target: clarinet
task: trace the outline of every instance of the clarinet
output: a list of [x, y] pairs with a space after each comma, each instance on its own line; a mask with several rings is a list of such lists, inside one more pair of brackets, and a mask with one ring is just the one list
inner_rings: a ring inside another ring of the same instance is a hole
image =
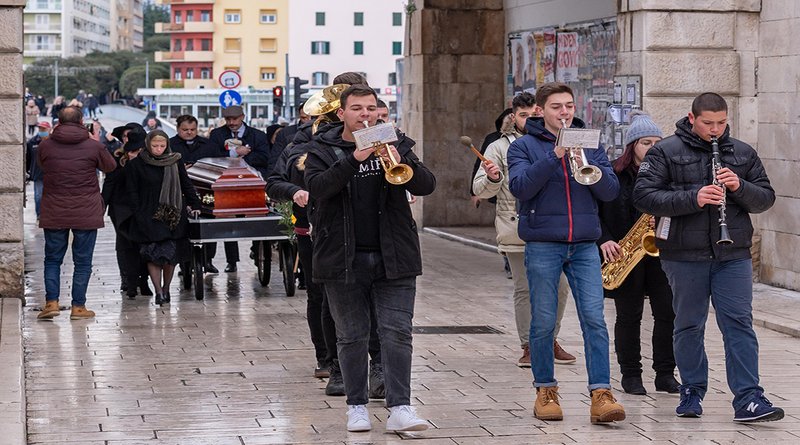
[[718, 140], [715, 136], [711, 138], [712, 154], [712, 172], [713, 184], [722, 187], [723, 196], [720, 205], [718, 206], [719, 212], [720, 239], [717, 242], [718, 245], [726, 245], [734, 243], [730, 237], [726, 220], [726, 187], [720, 183], [717, 177], [719, 171], [722, 167], [720, 159]]

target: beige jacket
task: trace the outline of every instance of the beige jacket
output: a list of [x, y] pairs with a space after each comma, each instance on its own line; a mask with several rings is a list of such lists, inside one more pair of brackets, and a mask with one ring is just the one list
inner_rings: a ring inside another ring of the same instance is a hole
[[510, 192], [508, 182], [508, 171], [507, 152], [510, 145], [514, 140], [522, 135], [515, 128], [512, 116], [510, 115], [505, 118], [501, 129], [502, 137], [488, 146], [484, 156], [498, 166], [501, 172], [500, 180], [496, 182], [490, 181], [482, 167], [478, 169], [473, 180], [472, 190], [475, 195], [483, 199], [497, 196], [495, 225], [497, 236], [498, 251], [503, 252], [523, 252], [525, 244], [519, 237], [517, 230], [518, 219], [516, 205], [516, 199]]

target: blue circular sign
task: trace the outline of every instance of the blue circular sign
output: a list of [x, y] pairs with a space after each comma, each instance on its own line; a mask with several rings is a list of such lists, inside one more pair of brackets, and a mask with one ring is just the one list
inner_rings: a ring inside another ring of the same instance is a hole
[[226, 108], [230, 106], [237, 105], [242, 105], [242, 97], [237, 91], [233, 90], [227, 90], [221, 93], [219, 97], [219, 101], [223, 108]]

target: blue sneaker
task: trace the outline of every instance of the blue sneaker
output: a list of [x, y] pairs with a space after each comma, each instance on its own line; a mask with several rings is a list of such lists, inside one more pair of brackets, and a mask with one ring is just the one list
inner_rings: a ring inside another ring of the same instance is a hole
[[761, 393], [758, 393], [756, 397], [745, 406], [735, 411], [734, 422], [764, 422], [781, 420], [784, 416], [784, 411], [780, 408], [773, 407], [772, 403]]
[[676, 415], [680, 417], [700, 418], [703, 412], [702, 405], [702, 399], [699, 394], [697, 389], [689, 387], [682, 387], [680, 395], [681, 400], [679, 405], [676, 409]]

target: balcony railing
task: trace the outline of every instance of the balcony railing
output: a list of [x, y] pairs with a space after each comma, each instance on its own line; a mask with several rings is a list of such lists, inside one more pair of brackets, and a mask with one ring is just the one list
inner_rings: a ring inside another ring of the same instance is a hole
[[61, 32], [61, 22], [43, 24], [31, 22], [25, 22], [23, 28], [25, 32]]
[[184, 4], [214, 4], [216, 0], [156, 0], [156, 3], [163, 5]]
[[37, 0], [29, 0], [25, 7], [24, 12], [44, 12], [48, 11], [55, 12], [60, 12], [62, 8], [62, 4], [61, 0], [53, 0], [49, 1]]
[[193, 22], [175, 23], [155, 23], [155, 33], [178, 33], [182, 32], [191, 33], [214, 33], [214, 24], [211, 22], [199, 22], [191, 21]]
[[168, 52], [160, 51], [155, 53], [155, 62], [214, 62], [214, 53], [211, 51], [178, 51]]

